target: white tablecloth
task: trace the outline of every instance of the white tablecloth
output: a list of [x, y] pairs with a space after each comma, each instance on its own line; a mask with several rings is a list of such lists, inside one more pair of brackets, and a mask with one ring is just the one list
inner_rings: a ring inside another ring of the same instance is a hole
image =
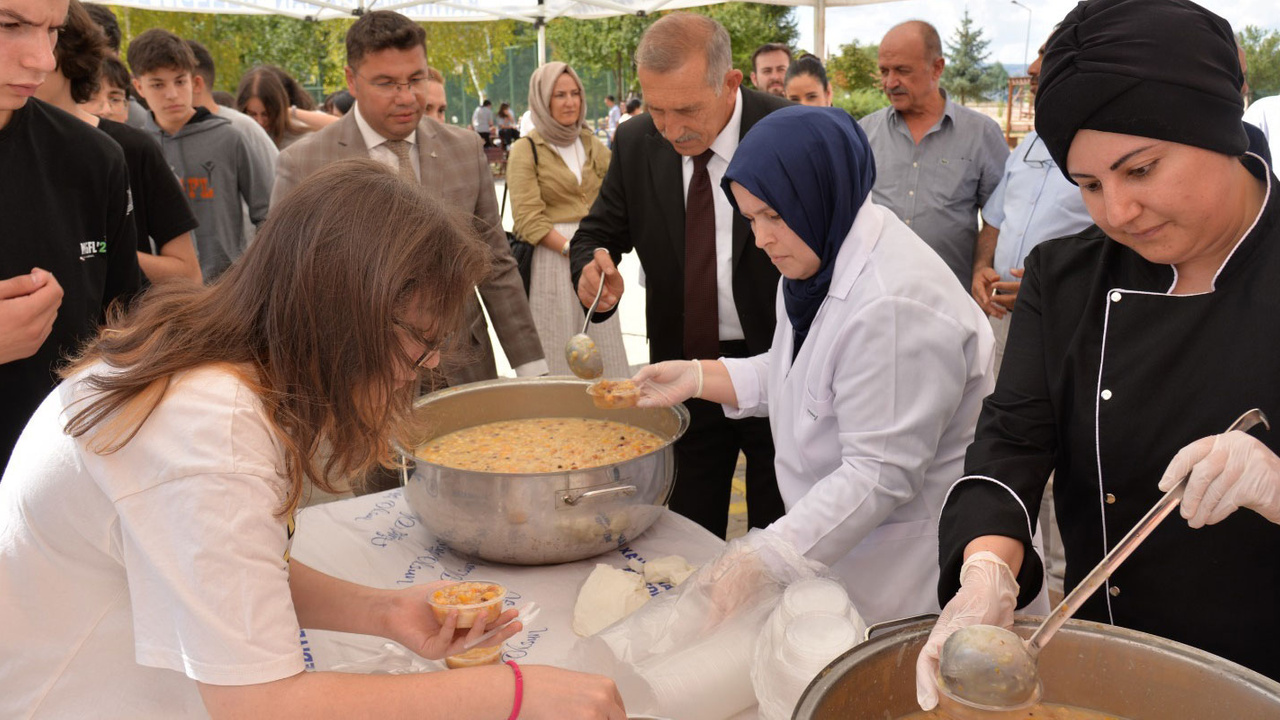
[[[598, 562], [625, 569], [629, 559], [646, 560], [678, 554], [695, 566], [707, 562], [725, 546], [723, 541], [684, 517], [666, 510], [652, 527], [628, 545], [593, 558], [559, 565], [529, 567], [498, 564], [458, 555], [437, 540], [408, 507], [401, 489], [310, 507], [300, 513], [291, 555], [309, 566], [339, 578], [375, 587], [392, 588], [443, 579], [454, 580], [472, 579], [496, 581], [509, 589], [508, 606], [518, 607], [535, 600], [542, 610], [535, 623], [506, 643], [504, 659], [551, 664], [559, 663], [577, 638], [570, 628], [573, 606], [582, 583]], [[381, 638], [307, 630], [303, 636], [310, 669], [405, 669], [407, 658]], [[649, 585], [651, 595], [666, 588]]]

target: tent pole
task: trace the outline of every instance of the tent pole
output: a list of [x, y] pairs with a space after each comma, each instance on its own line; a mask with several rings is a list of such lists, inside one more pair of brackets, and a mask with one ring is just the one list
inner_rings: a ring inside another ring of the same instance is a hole
[[547, 62], [546, 55], [546, 19], [545, 0], [537, 0], [537, 16], [535, 20], [535, 26], [537, 30], [537, 66], [540, 67]]
[[826, 0], [815, 0], [814, 13], [814, 54], [825, 64], [827, 59], [825, 45], [825, 22]]

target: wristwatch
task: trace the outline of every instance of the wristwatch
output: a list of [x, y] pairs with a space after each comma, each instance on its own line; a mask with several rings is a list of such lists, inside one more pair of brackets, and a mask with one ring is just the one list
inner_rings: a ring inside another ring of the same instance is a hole
[[570, 247], [570, 243], [566, 242], [562, 247], [560, 251], [560, 254], [565, 257], [569, 257]]

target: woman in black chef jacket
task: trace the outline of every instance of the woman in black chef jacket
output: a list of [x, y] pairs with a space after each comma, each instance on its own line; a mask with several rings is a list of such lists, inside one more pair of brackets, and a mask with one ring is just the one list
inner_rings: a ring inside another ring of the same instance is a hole
[[1041, 244], [1029, 255], [998, 386], [985, 403], [964, 472], [949, 495], [941, 514], [939, 597], [945, 608], [917, 664], [919, 703], [928, 710], [936, 703], [937, 652], [954, 629], [976, 623], [1011, 625], [1015, 606], [1028, 603], [1041, 585], [1042, 561], [1031, 549], [1033, 516], [1051, 471], [1066, 557], [1066, 586], [1074, 587], [1183, 473], [1192, 472], [1181, 516], [1166, 520], [1076, 616], [1172, 638], [1280, 679], [1280, 431], [1218, 435], [1241, 413], [1255, 407], [1280, 420], [1280, 204], [1274, 175], [1261, 157], [1248, 153], [1239, 90], [1243, 80], [1229, 23], [1187, 0], [1092, 0], [1069, 13], [1047, 47], [1036, 105], [1036, 128], [1063, 173], [1078, 186], [1096, 226], [1078, 235]]

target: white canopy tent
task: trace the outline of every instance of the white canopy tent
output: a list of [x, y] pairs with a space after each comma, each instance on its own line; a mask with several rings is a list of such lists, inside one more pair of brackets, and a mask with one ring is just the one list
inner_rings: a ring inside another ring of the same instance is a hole
[[[418, 0], [108, 0], [109, 4], [163, 11], [236, 14], [277, 14], [300, 18], [320, 20], [357, 16], [371, 10], [393, 10], [416, 20], [428, 22], [514, 20], [535, 24], [538, 28], [538, 58], [546, 60], [545, 22], [561, 17], [587, 19], [633, 14], [642, 15], [660, 11], [716, 4], [716, 0], [440, 0], [433, 2]], [[825, 11], [827, 7], [869, 4], [893, 0], [763, 0], [772, 4], [791, 6], [811, 6], [815, 8], [814, 53], [824, 58]]]

